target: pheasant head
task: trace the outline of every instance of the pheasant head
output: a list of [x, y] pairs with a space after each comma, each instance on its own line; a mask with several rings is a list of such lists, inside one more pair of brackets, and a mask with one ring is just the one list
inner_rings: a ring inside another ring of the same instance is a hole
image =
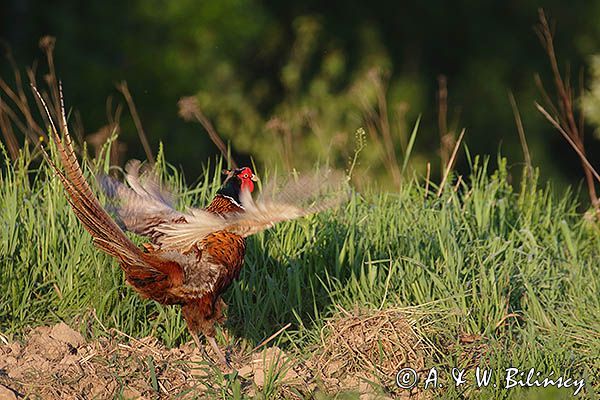
[[221, 187], [217, 193], [221, 195], [229, 197], [239, 203], [240, 201], [239, 195], [241, 190], [246, 190], [250, 192], [254, 191], [254, 183], [258, 180], [256, 176], [248, 166], [231, 170], [223, 170], [223, 174], [227, 176]]

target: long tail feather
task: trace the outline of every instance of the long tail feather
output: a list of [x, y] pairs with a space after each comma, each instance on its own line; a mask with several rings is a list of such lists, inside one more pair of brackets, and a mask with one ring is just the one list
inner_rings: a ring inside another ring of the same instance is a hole
[[51, 123], [51, 136], [56, 147], [62, 165], [63, 171], [54, 163], [45, 150], [43, 154], [63, 185], [68, 195], [67, 199], [78, 218], [88, 232], [92, 235], [95, 245], [108, 254], [121, 260], [121, 266], [125, 271], [145, 269], [151, 274], [161, 273], [147, 264], [140, 249], [128, 239], [116, 223], [107, 213], [101, 205], [85, 179], [73, 148], [72, 141], [67, 128], [62, 92], [60, 88], [61, 112], [58, 123], [65, 139], [60, 136], [49, 110], [42, 96], [34, 86], [34, 91], [41, 101]]

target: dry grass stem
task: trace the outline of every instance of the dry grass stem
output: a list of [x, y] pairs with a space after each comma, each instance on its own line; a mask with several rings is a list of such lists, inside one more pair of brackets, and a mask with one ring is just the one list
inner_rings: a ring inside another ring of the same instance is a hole
[[189, 121], [195, 120], [201, 124], [208, 134], [211, 140], [217, 147], [223, 156], [228, 162], [230, 168], [238, 168], [237, 164], [234, 159], [230, 155], [224, 142], [219, 135], [210, 121], [201, 110], [198, 100], [192, 96], [181, 98], [178, 103], [179, 109], [179, 114], [184, 120]]
[[466, 130], [463, 128], [460, 134], [458, 139], [455, 144], [452, 154], [446, 166], [444, 174], [437, 193], [437, 197], [440, 197], [442, 193], [447, 179], [451, 170], [452, 170], [457, 154], [459, 148], [463, 138]]
[[117, 85], [117, 89], [122, 93], [126, 101], [136, 127], [140, 141], [141, 142], [145, 152], [148, 160], [151, 164], [155, 164], [155, 159], [152, 153], [146, 134], [144, 130], [135, 105], [130, 92], [128, 88], [127, 82], [124, 81]]
[[395, 185], [399, 186], [401, 182], [401, 171], [395, 151], [395, 146], [388, 115], [387, 94], [388, 85], [383, 72], [376, 67], [368, 72], [368, 78], [374, 87], [376, 99], [376, 109], [363, 96], [359, 95], [360, 103], [362, 110], [364, 123], [367, 131], [382, 153], [382, 160], [385, 167], [391, 176]]
[[586, 169], [589, 170], [593, 177], [600, 182], [600, 176], [588, 160], [585, 154], [582, 150], [567, 132], [563, 128], [558, 121], [549, 114], [542, 106], [535, 102], [536, 107], [541, 114], [558, 130], [565, 139], [576, 152], [579, 156]]
[[430, 177], [431, 171], [431, 163], [427, 161], [426, 170], [425, 189], [424, 188], [425, 197], [427, 197], [429, 192]]
[[290, 322], [283, 327], [268, 338], [263, 341], [252, 350], [252, 352], [255, 352], [267, 344], [278, 336], [291, 326]]
[[[583, 116], [581, 112], [578, 119], [575, 115], [574, 101], [575, 95], [570, 83], [568, 68], [566, 75], [561, 74], [554, 48], [553, 34], [543, 9], [538, 9], [539, 21], [536, 32], [549, 60], [557, 96], [556, 105], [551, 99], [544, 88], [540, 78], [536, 76], [536, 83], [539, 87], [548, 112], [540, 105], [536, 103], [538, 109], [559, 131], [567, 141], [576, 151], [581, 161], [591, 202], [597, 214], [600, 214], [600, 203], [596, 191], [594, 178], [598, 179], [597, 174], [587, 159], [584, 145]], [[580, 74], [580, 88], [583, 88], [582, 77]], [[581, 93], [577, 97], [581, 97]]]
[[509, 91], [508, 95], [511, 106], [515, 120], [520, 142], [522, 149], [526, 165], [527, 171], [528, 176], [531, 177], [533, 172], [532, 162], [529, 150], [521, 117], [516, 100], [512, 92]]
[[442, 176], [445, 172], [444, 169], [448, 162], [455, 141], [454, 132], [448, 129], [447, 115], [448, 113], [448, 101], [447, 78], [443, 74], [438, 77], [438, 90], [437, 94], [438, 106], [438, 124], [440, 139], [440, 155], [442, 167]]

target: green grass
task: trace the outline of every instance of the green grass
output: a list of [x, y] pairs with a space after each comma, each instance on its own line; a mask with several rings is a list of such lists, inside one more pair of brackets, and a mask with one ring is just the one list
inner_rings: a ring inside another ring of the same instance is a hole
[[[336, 306], [373, 308], [419, 306], [428, 316], [427, 337], [437, 349], [427, 367], [447, 368], [457, 364], [459, 355], [447, 350], [463, 334], [483, 335], [490, 350], [481, 363], [499, 372], [511, 366], [587, 378], [587, 397], [600, 390], [600, 236], [598, 226], [577, 212], [574, 194], [554, 197], [549, 188], [541, 188], [535, 179], [525, 179], [519, 187], [510, 186], [505, 160], [498, 160], [499, 170], [488, 171], [487, 162], [474, 158], [471, 175], [456, 189], [449, 184], [440, 198], [424, 192], [424, 183], [415, 178], [406, 181], [399, 192], [389, 193], [373, 190], [355, 194], [341, 209], [278, 226], [249, 240], [245, 264], [239, 280], [226, 293], [229, 321], [225, 327], [252, 347], [291, 321], [292, 325], [278, 338], [280, 346], [290, 353], [305, 354], [314, 346], [327, 319], [336, 313]], [[105, 327], [114, 327], [134, 337], [154, 335], [171, 347], [190, 339], [177, 307], [163, 307], [141, 299], [126, 285], [116, 262], [93, 248], [91, 240], [70, 209], [58, 180], [51, 177], [47, 165], [30, 166], [30, 156], [26, 153], [15, 166], [6, 159], [0, 177], [0, 333], [18, 337], [26, 328], [65, 319], [90, 337], [105, 334], [93, 316], [92, 309]], [[184, 189], [181, 174], [161, 161], [164, 176], [181, 192], [181, 205], [205, 205], [219, 187], [217, 177], [209, 176], [189, 189]], [[448, 389], [443, 392], [447, 398], [475, 397], [500, 398], [521, 396], [523, 391], [488, 388], [481, 391]], [[229, 396], [239, 392], [239, 384], [230, 381], [230, 389]], [[573, 393], [568, 388], [558, 393]]]

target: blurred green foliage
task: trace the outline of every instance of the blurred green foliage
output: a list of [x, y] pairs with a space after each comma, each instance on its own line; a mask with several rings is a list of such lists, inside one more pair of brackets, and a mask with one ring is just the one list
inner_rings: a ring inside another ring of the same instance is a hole
[[[9, 0], [2, 3], [0, 34], [11, 46], [19, 65], [26, 65], [40, 54], [35, 44], [41, 35], [49, 34], [57, 37], [56, 57], [59, 76], [63, 79], [68, 104], [82, 111], [85, 133], [97, 131], [106, 122], [106, 97], [117, 94], [113, 84], [127, 79], [153, 149], [163, 140], [168, 158], [183, 166], [189, 176], [198, 176], [207, 157], [217, 152], [199, 125], [183, 122], [177, 115], [177, 101], [181, 96], [196, 95], [205, 114], [213, 121], [218, 132], [230, 141], [238, 159], [305, 168], [320, 159], [344, 168], [354, 153], [356, 129], [363, 126], [368, 134], [358, 167], [366, 176], [382, 181], [393, 179], [386, 157], [402, 158], [412, 128], [419, 114], [423, 115], [410, 166], [424, 175], [426, 162], [431, 162], [434, 176], [440, 176], [440, 140], [436, 97], [439, 74], [448, 77], [448, 125], [453, 137], [462, 126], [467, 127], [466, 143], [473, 154], [494, 154], [501, 150], [515, 164], [523, 159], [507, 94], [510, 89], [518, 101], [534, 163], [541, 166], [543, 177], [554, 177], [557, 185], [580, 182], [582, 174], [577, 157], [536, 111], [532, 102], [539, 98], [533, 76], [539, 71], [544, 81], [551, 83], [546, 57], [534, 33], [538, 7], [543, 7], [556, 22], [556, 46], [560, 62], [569, 62], [574, 76], [599, 49], [600, 31], [600, 1], [456, 1], [400, 2], [318, 1], [224, 0], [219, 2], [135, 0], [127, 2], [108, 0], [101, 2]], [[128, 145], [128, 157], [144, 157], [133, 124], [126, 112], [122, 121], [122, 138]], [[597, 165], [600, 145], [590, 136], [586, 143], [592, 163]], [[385, 109], [377, 96], [384, 92]], [[7, 65], [2, 66], [3, 77], [10, 72]]]
[[590, 62], [591, 78], [589, 88], [585, 94], [584, 94], [582, 103], [584, 114], [595, 127], [594, 135], [596, 139], [600, 139], [600, 56], [598, 55], [592, 57]]

